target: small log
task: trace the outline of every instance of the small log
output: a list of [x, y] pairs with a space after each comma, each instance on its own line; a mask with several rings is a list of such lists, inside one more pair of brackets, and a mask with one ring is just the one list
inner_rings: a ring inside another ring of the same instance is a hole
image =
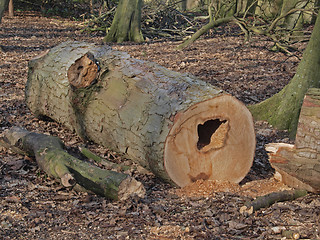
[[266, 149], [269, 153], [269, 160], [271, 164], [275, 169], [283, 182], [289, 186], [302, 189], [305, 189], [311, 192], [320, 192], [320, 89], [313, 88], [308, 90], [303, 103], [300, 114], [297, 132], [296, 136], [295, 145], [280, 143], [272, 143], [266, 145]]
[[63, 186], [68, 187], [75, 187], [78, 189], [89, 191], [113, 200], [124, 200], [133, 195], [144, 196], [145, 190], [142, 184], [126, 174], [101, 169], [87, 162], [82, 161], [68, 154], [63, 148], [64, 146], [60, 139], [55, 137], [42, 134], [33, 133], [21, 128], [14, 127], [4, 133], [4, 138], [0, 140], [3, 145], [14, 150], [19, 149], [19, 154], [23, 153], [29, 156], [35, 157], [39, 167], [49, 175], [60, 181]]
[[308, 192], [305, 190], [287, 190], [279, 192], [275, 192], [259, 197], [258, 197], [252, 201], [248, 202], [242, 207], [240, 209], [240, 213], [247, 213], [252, 214], [253, 212], [258, 210], [262, 208], [266, 208], [277, 202], [291, 201], [303, 196], [307, 195]]
[[[27, 105], [35, 115], [49, 117], [76, 131], [82, 138], [89, 139], [119, 153], [150, 170], [159, 177], [183, 187], [199, 179], [206, 179], [226, 181], [237, 183], [243, 179], [252, 165], [255, 148], [255, 136], [252, 117], [245, 105], [225, 92], [188, 74], [183, 74], [171, 71], [154, 63], [133, 59], [126, 53], [113, 50], [109, 47], [80, 42], [67, 42], [53, 48], [46, 54], [30, 61], [28, 79], [26, 89], [26, 97]], [[83, 72], [86, 67], [74, 67], [88, 56], [89, 52], [91, 63], [97, 65], [96, 72], [97, 78], [88, 85]], [[77, 82], [77, 87], [73, 86], [72, 82]]]

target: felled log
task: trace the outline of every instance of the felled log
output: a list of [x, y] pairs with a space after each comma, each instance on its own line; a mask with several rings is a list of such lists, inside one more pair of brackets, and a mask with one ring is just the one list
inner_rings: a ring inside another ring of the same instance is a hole
[[66, 187], [76, 187], [76, 189], [89, 191], [113, 200], [124, 200], [133, 195], [144, 196], [145, 190], [142, 184], [127, 174], [101, 169], [93, 165], [88, 162], [82, 161], [70, 155], [63, 149], [64, 145], [60, 139], [52, 136], [30, 132], [24, 129], [16, 127], [14, 127], [4, 133], [5, 134], [1, 142], [5, 147], [10, 148], [19, 153], [34, 157], [35, 157], [39, 167], [49, 175], [53, 177]]
[[76, 131], [82, 138], [86, 138], [103, 145], [114, 151], [119, 152], [148, 169], [162, 179], [184, 186], [199, 179], [224, 180], [238, 183], [244, 178], [252, 165], [255, 147], [255, 136], [252, 117], [244, 104], [228, 94], [190, 75], [171, 71], [154, 63], [131, 58], [127, 53], [113, 50], [109, 47], [80, 42], [68, 42], [53, 48], [48, 53], [30, 61], [28, 79], [26, 90], [26, 101], [28, 106], [35, 115], [49, 117]]
[[297, 188], [305, 189], [311, 192], [320, 192], [320, 89], [310, 88], [305, 96], [303, 104], [301, 109], [295, 143], [296, 145], [280, 143], [271, 143], [266, 146], [266, 150], [269, 151], [269, 160], [271, 164], [279, 174], [281, 180], [289, 186]]

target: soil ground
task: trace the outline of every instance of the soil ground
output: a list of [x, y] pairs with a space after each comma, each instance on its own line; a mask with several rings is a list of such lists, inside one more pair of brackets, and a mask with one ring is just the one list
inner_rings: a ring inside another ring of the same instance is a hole
[[[122, 202], [112, 202], [101, 197], [64, 188], [40, 170], [32, 159], [16, 154], [4, 148], [0, 148], [0, 239], [283, 239], [283, 232], [299, 233], [302, 239], [320, 239], [320, 195], [311, 194], [293, 201], [275, 204], [252, 214], [242, 214], [238, 211], [244, 203], [256, 196], [288, 188], [273, 179], [273, 170], [269, 165], [264, 145], [270, 142], [290, 142], [285, 132], [276, 130], [264, 122], [256, 122], [257, 148], [253, 166], [240, 186], [199, 181], [185, 189], [178, 189], [162, 182], [152, 174], [137, 167], [132, 169], [131, 174], [143, 183], [147, 191], [146, 197], [142, 199], [132, 198]], [[247, 104], [253, 104], [268, 98], [283, 88], [294, 75], [301, 53], [291, 57], [267, 50], [272, 44], [265, 39], [255, 39], [245, 44], [239, 30], [232, 26], [218, 29], [183, 51], [175, 50], [179, 42], [153, 41], [138, 45], [132, 44], [117, 45], [113, 44], [113, 48], [130, 53], [133, 57], [156, 62], [175, 71], [188, 72], [223, 89]], [[101, 35], [81, 33], [81, 23], [59, 18], [46, 18], [32, 12], [22, 12], [11, 18], [5, 16], [0, 26], [0, 120], [0, 133], [12, 126], [22, 126], [29, 130], [58, 136], [71, 148], [84, 144], [79, 138], [58, 123], [41, 120], [34, 117], [24, 103], [24, 87], [27, 79], [28, 61], [42, 52], [64, 41], [81, 40], [100, 43], [102, 39]], [[122, 159], [114, 153], [93, 143], [85, 143], [92, 151], [115, 162], [121, 161], [130, 164], [128, 160]], [[302, 51], [306, 44], [297, 45]]]

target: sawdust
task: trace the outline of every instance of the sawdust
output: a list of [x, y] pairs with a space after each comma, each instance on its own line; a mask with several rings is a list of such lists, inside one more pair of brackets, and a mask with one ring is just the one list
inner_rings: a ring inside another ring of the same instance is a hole
[[257, 180], [249, 182], [241, 186], [238, 184], [224, 181], [204, 180], [198, 180], [191, 184], [183, 188], [175, 190], [178, 196], [197, 197], [208, 197], [212, 196], [215, 192], [228, 192], [238, 194], [242, 196], [253, 197], [253, 198], [271, 193], [271, 192], [275, 192], [292, 189], [281, 182], [277, 181], [274, 177], [267, 179]]

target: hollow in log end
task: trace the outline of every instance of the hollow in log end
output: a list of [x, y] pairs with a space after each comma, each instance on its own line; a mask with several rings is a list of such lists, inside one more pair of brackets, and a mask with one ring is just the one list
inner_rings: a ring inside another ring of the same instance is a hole
[[164, 157], [165, 161], [165, 167], [171, 179], [178, 185], [182, 187], [201, 179], [206, 180], [219, 180], [237, 183], [243, 179], [252, 165], [255, 147], [255, 136], [253, 123], [251, 114], [241, 102], [229, 95], [223, 94], [211, 99], [197, 104], [175, 117], [174, 125], [171, 130], [166, 140]]

